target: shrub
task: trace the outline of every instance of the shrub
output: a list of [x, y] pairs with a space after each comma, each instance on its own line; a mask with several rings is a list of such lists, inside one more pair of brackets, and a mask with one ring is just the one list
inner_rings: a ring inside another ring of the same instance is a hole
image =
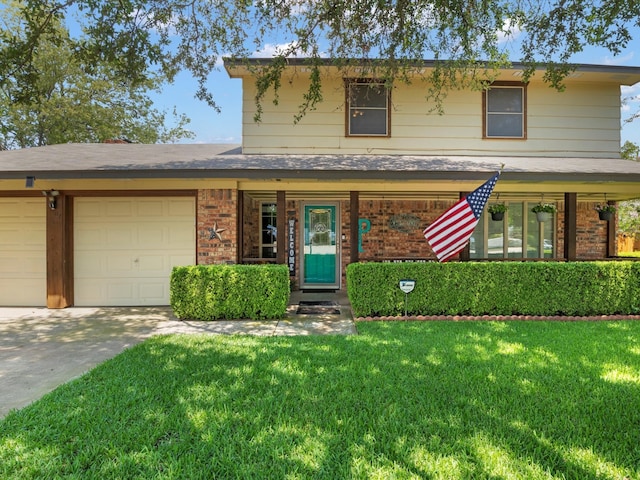
[[347, 266], [347, 288], [354, 316], [396, 316], [405, 314], [405, 295], [399, 288], [399, 280], [404, 279], [416, 279], [415, 290], [407, 296], [407, 315], [577, 315], [628, 314], [637, 313], [640, 301], [640, 263], [630, 261], [594, 262], [501, 262], [403, 263], [399, 264], [377, 263], [358, 263]]
[[173, 267], [170, 283], [170, 303], [175, 315], [179, 318], [203, 320], [232, 319], [271, 319], [282, 318], [286, 312], [290, 293], [288, 269], [286, 265], [200, 265], [196, 266]]

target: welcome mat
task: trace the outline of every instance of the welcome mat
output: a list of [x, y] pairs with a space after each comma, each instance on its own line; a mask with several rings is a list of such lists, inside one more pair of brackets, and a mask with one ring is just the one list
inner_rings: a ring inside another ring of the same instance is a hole
[[340, 306], [336, 302], [332, 301], [300, 301], [296, 310], [296, 314], [321, 314], [340, 315]]

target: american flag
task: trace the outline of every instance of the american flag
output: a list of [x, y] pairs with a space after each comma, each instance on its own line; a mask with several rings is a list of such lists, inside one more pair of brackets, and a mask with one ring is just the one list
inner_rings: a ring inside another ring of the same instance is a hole
[[499, 171], [481, 186], [463, 198], [437, 218], [433, 223], [424, 230], [424, 235], [440, 262], [445, 262], [465, 248], [468, 242], [500, 175]]

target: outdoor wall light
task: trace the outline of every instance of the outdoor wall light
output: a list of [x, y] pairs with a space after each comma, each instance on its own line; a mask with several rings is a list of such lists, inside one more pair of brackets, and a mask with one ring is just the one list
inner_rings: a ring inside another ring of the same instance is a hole
[[25, 188], [33, 188], [35, 183], [35, 176], [26, 176], [26, 179]]
[[55, 210], [57, 205], [57, 196], [59, 195], [59, 191], [51, 189], [52, 190], [43, 190], [42, 193], [47, 199], [48, 205], [51, 210]]

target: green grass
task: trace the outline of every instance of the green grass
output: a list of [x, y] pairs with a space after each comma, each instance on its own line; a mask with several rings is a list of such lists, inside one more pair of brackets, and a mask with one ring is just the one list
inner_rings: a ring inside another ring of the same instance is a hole
[[408, 479], [412, 478], [491, 479], [640, 479], [640, 321], [594, 323], [512, 322], [399, 322], [358, 324], [359, 336], [274, 337], [182, 336], [156, 337], [136, 346], [26, 408], [10, 413], [0, 424], [0, 478], [129, 478]]

